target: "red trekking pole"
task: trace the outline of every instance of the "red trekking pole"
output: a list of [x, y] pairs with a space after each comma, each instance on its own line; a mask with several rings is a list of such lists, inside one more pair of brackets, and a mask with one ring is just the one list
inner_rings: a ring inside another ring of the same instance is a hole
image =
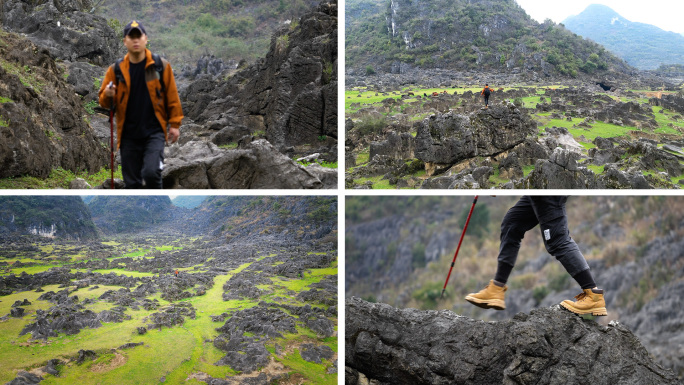
[[446, 288], [456, 260], [459, 251], [461, 246], [462, 241], [468, 226], [474, 207], [477, 202], [478, 196], [475, 196], [474, 200], [469, 213], [460, 238], [454, 257], [452, 261], [450, 269], [440, 296], [442, 298]]
[[[110, 99], [110, 149], [111, 161], [110, 165], [111, 175], [111, 184], [110, 182], [111, 189], [114, 189], [114, 155], [113, 124], [114, 108], [115, 110], [114, 103], [114, 99], [112, 96]], [[109, 85], [111, 87], [111, 81]]]

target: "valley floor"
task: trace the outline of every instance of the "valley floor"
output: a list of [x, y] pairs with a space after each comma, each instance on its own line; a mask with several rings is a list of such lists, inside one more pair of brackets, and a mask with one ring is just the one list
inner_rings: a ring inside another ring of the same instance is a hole
[[[24, 370], [44, 378], [41, 384], [129, 384], [178, 383], [197, 384], [222, 379], [225, 384], [259, 384], [277, 380], [282, 384], [337, 384], [337, 250], [330, 246], [226, 245], [203, 239], [191, 238], [162, 241], [119, 238], [84, 246], [73, 243], [22, 244], [18, 249], [0, 248], [0, 346], [0, 383], [9, 382]], [[23, 316], [13, 316], [16, 308], [23, 308]], [[32, 331], [21, 335], [23, 329]]]

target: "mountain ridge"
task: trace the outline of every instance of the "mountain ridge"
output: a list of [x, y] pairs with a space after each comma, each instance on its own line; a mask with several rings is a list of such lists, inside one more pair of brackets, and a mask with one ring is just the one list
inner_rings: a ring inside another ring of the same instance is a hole
[[[365, 19], [349, 21], [346, 39], [346, 54], [348, 66], [361, 73], [365, 66], [367, 74], [377, 71], [399, 73], [414, 68], [447, 68], [460, 70], [471, 69], [517, 73], [522, 72], [534, 72], [544, 76], [575, 77], [596, 74], [627, 74], [634, 70], [623, 61], [593, 42], [581, 39], [562, 26], [549, 21], [540, 24], [535, 21], [513, 0], [431, 1], [389, 0], [383, 13], [367, 17], [359, 3], [355, 3], [356, 14]], [[375, 2], [368, 1], [370, 10]]]
[[562, 22], [568, 30], [599, 43], [625, 60], [631, 65], [643, 70], [652, 70], [661, 65], [684, 64], [684, 36], [674, 32], [666, 31], [656, 26], [644, 23], [629, 21], [611, 8], [600, 4], [591, 4], [580, 14], [568, 17]]

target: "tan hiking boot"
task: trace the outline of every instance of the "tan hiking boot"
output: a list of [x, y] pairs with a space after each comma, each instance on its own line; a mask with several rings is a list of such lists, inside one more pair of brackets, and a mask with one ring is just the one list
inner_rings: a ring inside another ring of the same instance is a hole
[[506, 284], [502, 287], [496, 285], [492, 279], [484, 289], [477, 293], [470, 293], [465, 298], [467, 301], [479, 307], [487, 309], [504, 310], [505, 306], [504, 296], [507, 289]]
[[584, 289], [583, 292], [575, 297], [576, 301], [564, 300], [560, 305], [571, 312], [582, 315], [589, 314], [596, 316], [607, 316], [607, 312], [604, 299], [603, 290], [595, 289]]

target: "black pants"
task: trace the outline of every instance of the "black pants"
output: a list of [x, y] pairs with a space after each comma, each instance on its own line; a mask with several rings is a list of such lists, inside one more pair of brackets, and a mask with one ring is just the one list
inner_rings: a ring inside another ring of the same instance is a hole
[[[569, 235], [565, 205], [568, 197], [548, 196], [523, 196], [506, 214], [501, 225], [501, 238], [500, 252], [498, 258], [499, 263], [507, 264], [512, 268], [515, 264], [524, 234], [539, 224], [543, 241], [548, 252], [560, 262], [572, 277], [590, 268], [576, 244]], [[506, 274], [510, 274], [510, 268]]]
[[147, 189], [162, 189], [162, 170], [165, 139], [163, 131], [141, 139], [132, 139], [122, 138], [120, 149], [122, 170], [123, 177], [126, 189], [138, 189], [143, 188], [143, 180]]
[[484, 98], [485, 106], [488, 106], [489, 95], [486, 95], [485, 93]]

